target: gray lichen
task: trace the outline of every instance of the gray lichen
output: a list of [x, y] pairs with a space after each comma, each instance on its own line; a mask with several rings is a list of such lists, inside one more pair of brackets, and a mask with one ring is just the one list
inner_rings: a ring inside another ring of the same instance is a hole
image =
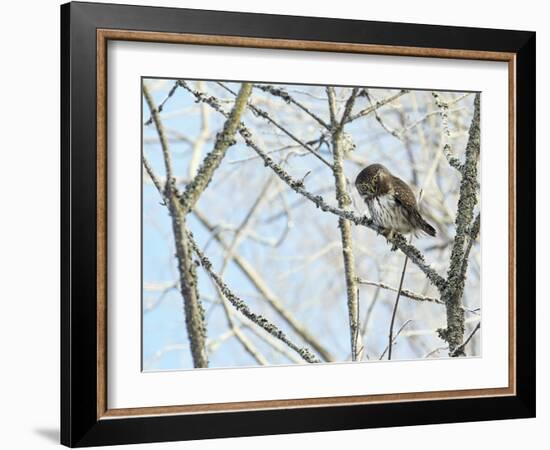
[[460, 348], [464, 338], [464, 312], [461, 307], [465, 281], [464, 264], [469, 252], [467, 254], [466, 240], [469, 232], [480, 226], [473, 223], [473, 212], [478, 200], [477, 187], [477, 165], [480, 149], [480, 95], [476, 94], [474, 102], [474, 112], [465, 153], [465, 161], [462, 167], [462, 179], [455, 223], [456, 227], [456, 232], [452, 249], [447, 279], [447, 286], [443, 292], [442, 299], [446, 304], [447, 312], [447, 329], [440, 332], [440, 336], [449, 343], [449, 355], [454, 356], [463, 356], [463, 352]]
[[225, 123], [222, 131], [217, 134], [215, 144], [213, 149], [205, 158], [193, 180], [187, 185], [181, 197], [181, 204], [185, 213], [189, 212], [193, 207], [210, 182], [216, 170], [219, 166], [229, 147], [236, 143], [235, 136], [239, 126], [241, 117], [246, 107], [248, 99], [252, 90], [252, 83], [243, 83], [237, 96], [233, 107]]
[[247, 318], [258, 325], [270, 334], [284, 343], [299, 354], [304, 360], [310, 363], [319, 363], [320, 361], [311, 350], [305, 347], [300, 347], [289, 339], [285, 333], [263, 316], [255, 313], [251, 311], [246, 302], [241, 299], [233, 293], [218, 274], [214, 272], [211, 262], [199, 248], [190, 232], [187, 232], [187, 237], [192, 249], [197, 256], [201, 265], [216, 284], [223, 295], [233, 306], [233, 307]]

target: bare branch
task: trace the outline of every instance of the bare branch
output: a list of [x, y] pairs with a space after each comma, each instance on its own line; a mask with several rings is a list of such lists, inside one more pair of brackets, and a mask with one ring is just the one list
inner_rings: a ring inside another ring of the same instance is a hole
[[[392, 349], [391, 348], [397, 339], [397, 338], [406, 327], [409, 323], [414, 322], [412, 321], [414, 320], [410, 319], [404, 322], [396, 333], [395, 336], [392, 336], [391, 340], [386, 346], [379, 358], [379, 360], [382, 360], [386, 354], [388, 352]], [[388, 354], [388, 360], [391, 360], [391, 356]]]
[[[252, 103], [248, 102], [247, 105], [256, 115], [263, 118], [273, 125], [302, 147], [312, 154], [321, 161], [325, 165], [332, 169], [332, 164], [325, 159], [325, 158], [309, 145], [301, 140], [288, 130], [277, 122], [265, 111], [253, 105]], [[218, 84], [225, 89], [234, 95], [237, 94], [232, 90], [223, 84], [224, 83], [219, 82]]]
[[163, 101], [162, 101], [158, 107], [151, 111], [152, 113], [150, 117], [144, 124], [146, 126], [150, 125], [153, 122], [155, 113], [157, 115], [162, 111], [165, 104], [173, 95], [175, 92], [178, 86], [177, 81], [170, 90], [169, 92]]
[[454, 357], [455, 356], [459, 356], [464, 353], [464, 350], [466, 346], [480, 328], [481, 327], [481, 323], [479, 322], [470, 334], [462, 344], [456, 348], [455, 349], [450, 355], [450, 356]]
[[254, 85], [254, 87], [269, 93], [274, 96], [279, 97], [284, 100], [288, 104], [293, 104], [303, 111], [315, 120], [326, 129], [329, 130], [330, 126], [323, 120], [309, 109], [302, 104], [296, 100], [282, 88], [275, 87], [271, 85], [265, 85]]
[[402, 271], [395, 301], [393, 308], [390, 324], [389, 330], [388, 341], [388, 360], [391, 360], [393, 344], [394, 340], [393, 333], [394, 324], [398, 306], [402, 288], [406, 271], [408, 259], [407, 255], [405, 258]]
[[[446, 306], [444, 302], [438, 298], [426, 296], [420, 294], [406, 289], [401, 289], [401, 295], [408, 298], [416, 301], [423, 302], [435, 303], [442, 306]], [[398, 288], [388, 285], [382, 282], [378, 282], [367, 280], [361, 278], [357, 278], [357, 282], [362, 285], [377, 287], [395, 292], [398, 292]], [[463, 310], [476, 315], [480, 314], [474, 309], [470, 309], [463, 306], [462, 307]]]
[[145, 83], [142, 83], [142, 89], [144, 97], [151, 112], [151, 116], [155, 124], [155, 125], [161, 146], [165, 167], [166, 182], [164, 189], [164, 195], [168, 197], [171, 193], [167, 190], [171, 187], [172, 171], [172, 166], [171, 155], [162, 122], [159, 116], [159, 112], [155, 105], [154, 101]]
[[164, 199], [163, 189], [162, 185], [160, 181], [154, 172], [151, 166], [146, 158], [144, 154], [142, 154], [142, 162], [145, 169], [149, 177], [159, 192], [162, 198]]
[[403, 89], [398, 93], [390, 96], [384, 99], [378, 101], [373, 105], [360, 111], [357, 113], [349, 116], [345, 122], [348, 123], [353, 121], [359, 118], [366, 116], [385, 105], [390, 103], [394, 101], [400, 97], [410, 92], [409, 90]]
[[[373, 111], [377, 122], [380, 124], [383, 129], [391, 135], [399, 140], [403, 141], [403, 136], [402, 136], [396, 131], [390, 128], [382, 119], [379, 113], [377, 108], [376, 107]], [[364, 89], [363, 91], [368, 100], [372, 107], [373, 106], [374, 106], [371, 96], [368, 90], [369, 89]]]
[[[406, 289], [402, 289], [401, 294], [407, 298], [421, 302], [431, 302], [443, 305], [445, 304], [442, 301], [434, 297], [430, 297], [419, 294]], [[369, 286], [378, 287], [395, 292], [397, 292], [398, 288], [388, 285], [382, 282], [378, 282], [357, 278], [357, 282], [360, 284]]]

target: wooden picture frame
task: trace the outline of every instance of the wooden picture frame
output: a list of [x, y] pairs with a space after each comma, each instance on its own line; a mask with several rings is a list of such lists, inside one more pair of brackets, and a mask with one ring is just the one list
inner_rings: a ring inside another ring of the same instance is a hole
[[[70, 446], [84, 446], [333, 430], [453, 422], [535, 417], [535, 33], [530, 32], [270, 15], [85, 3], [76, 2], [61, 6], [61, 113], [62, 117], [61, 190], [62, 213], [61, 246], [61, 288], [61, 443]], [[184, 405], [110, 410], [107, 404], [106, 343], [107, 205], [106, 179], [107, 131], [106, 102], [107, 44], [109, 40], [196, 44], [204, 45], [426, 57], [505, 61], [509, 69], [509, 257], [509, 386], [503, 388], [343, 397], [333, 397], [211, 404], [196, 406]]]

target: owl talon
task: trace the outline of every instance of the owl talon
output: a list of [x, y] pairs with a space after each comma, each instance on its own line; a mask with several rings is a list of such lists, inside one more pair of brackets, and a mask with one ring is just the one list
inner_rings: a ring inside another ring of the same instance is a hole
[[394, 240], [395, 235], [395, 231], [391, 229], [385, 229], [380, 233], [385, 237], [388, 244], [391, 244], [391, 250], [392, 252], [397, 250], [397, 245], [395, 241]]

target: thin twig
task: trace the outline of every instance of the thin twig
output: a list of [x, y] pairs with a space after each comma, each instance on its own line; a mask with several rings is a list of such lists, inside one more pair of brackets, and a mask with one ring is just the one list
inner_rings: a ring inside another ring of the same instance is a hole
[[145, 83], [143, 83], [142, 88], [143, 94], [146, 101], [151, 112], [151, 116], [155, 124], [155, 125], [161, 146], [165, 168], [166, 182], [163, 190], [166, 197], [170, 196], [169, 190], [171, 185], [172, 175], [172, 169], [171, 152], [170, 152], [163, 125], [153, 99]]
[[468, 242], [465, 249], [461, 271], [461, 276], [465, 278], [466, 274], [468, 265], [469, 257], [471, 250], [475, 241], [476, 240], [480, 230], [480, 213], [478, 213], [472, 224], [468, 233]]
[[[381, 117], [379, 113], [377, 108], [376, 107], [373, 111], [377, 122], [379, 123], [384, 130], [394, 137], [401, 141], [403, 140], [403, 137], [397, 132], [389, 127]], [[371, 95], [368, 90], [369, 89], [364, 89], [364, 91], [363, 91], [371, 106], [372, 107], [374, 106], [374, 102], [372, 100]]]
[[454, 350], [450, 355], [451, 357], [457, 356], [462, 353], [463, 353], [466, 346], [470, 341], [478, 330], [479, 330], [481, 326], [481, 322], [479, 322], [470, 334], [463, 343]]
[[355, 114], [351, 115], [347, 118], [346, 123], [352, 122], [357, 119], [368, 115], [372, 113], [376, 110], [387, 104], [391, 103], [402, 96], [410, 92], [409, 90], [403, 89], [398, 93], [390, 96], [384, 99], [377, 101], [375, 104], [364, 109]]
[[424, 359], [428, 358], [437, 353], [440, 351], [444, 350], [448, 350], [448, 346], [440, 346], [431, 351], [426, 354], [425, 353]]
[[153, 115], [161, 113], [165, 104], [173, 95], [178, 87], [177, 81], [170, 90], [168, 94], [163, 101], [159, 104], [158, 108], [155, 108], [154, 113], [152, 110], [152, 113], [150, 117], [144, 124], [146, 126], [150, 125], [153, 121], [154, 119]]
[[282, 99], [288, 104], [293, 104], [303, 111], [311, 117], [326, 129], [329, 130], [330, 126], [322, 119], [314, 113], [308, 108], [296, 100], [282, 88], [275, 87], [271, 85], [258, 84], [253, 86], [274, 96], [278, 97]]
[[[396, 342], [397, 338], [409, 323], [413, 322], [413, 320], [411, 319], [407, 319], [401, 326], [396, 333], [392, 338], [391, 344], [391, 346], [389, 341], [379, 358], [379, 361], [383, 359], [387, 352], [391, 351], [392, 345]], [[390, 356], [388, 356], [388, 360], [392, 360]]]
[[[308, 144], [297, 137], [276, 121], [265, 111], [255, 106], [250, 102], [248, 102], [247, 105], [256, 115], [263, 118], [273, 125], [302, 147], [312, 154], [328, 167], [332, 170], [332, 164], [329, 162], [320, 154]], [[237, 95], [234, 91], [220, 82], [217, 84], [234, 95]]]
[[[437, 298], [433, 297], [425, 296], [407, 289], [401, 289], [401, 295], [410, 299], [421, 302], [426, 302], [435, 303], [442, 306], [445, 306], [445, 303], [441, 300]], [[364, 285], [376, 287], [388, 290], [395, 292], [398, 292], [398, 288], [388, 285], [382, 282], [379, 282], [357, 278], [357, 283]], [[463, 310], [476, 315], [480, 315], [476, 310], [467, 308], [463, 306]]]
[[400, 297], [404, 279], [407, 265], [408, 261], [408, 257], [406, 255], [405, 258], [399, 284], [395, 301], [393, 308], [391, 320], [389, 329], [388, 342], [388, 360], [391, 360], [392, 354], [393, 340], [394, 342], [393, 335], [393, 329], [396, 315]]
[[142, 162], [145, 169], [149, 177], [159, 192], [164, 201], [164, 199], [163, 188], [161, 182], [156, 175], [153, 170], [150, 164], [146, 158], [144, 154], [142, 154]]

